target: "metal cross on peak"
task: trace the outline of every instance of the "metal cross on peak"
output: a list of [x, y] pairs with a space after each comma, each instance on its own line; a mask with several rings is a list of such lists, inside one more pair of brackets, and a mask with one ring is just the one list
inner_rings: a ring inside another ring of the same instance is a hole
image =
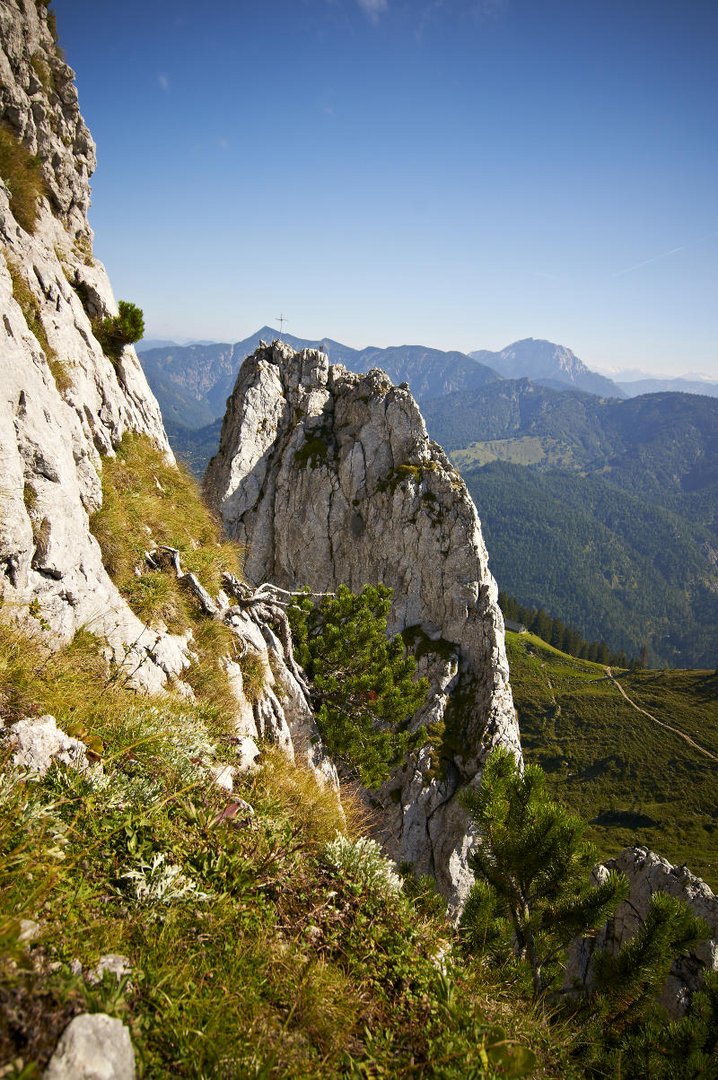
[[280, 316], [276, 317], [279, 323], [280, 327], [280, 337], [283, 333], [283, 328], [285, 323], [289, 321], [281, 313]]

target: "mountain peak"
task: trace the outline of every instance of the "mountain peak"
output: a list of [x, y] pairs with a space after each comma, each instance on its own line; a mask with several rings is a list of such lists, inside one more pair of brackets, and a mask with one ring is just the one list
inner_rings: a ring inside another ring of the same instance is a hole
[[551, 384], [560, 384], [589, 392], [604, 397], [621, 397], [625, 396], [618, 386], [609, 379], [590, 370], [580, 358], [568, 347], [543, 339], [525, 338], [512, 343], [497, 353], [483, 350], [470, 353], [471, 357], [492, 368], [506, 378], [526, 378]]

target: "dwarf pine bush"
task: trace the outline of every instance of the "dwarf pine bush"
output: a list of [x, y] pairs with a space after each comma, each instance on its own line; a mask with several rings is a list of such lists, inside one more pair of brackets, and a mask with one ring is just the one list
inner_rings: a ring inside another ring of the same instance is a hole
[[114, 316], [107, 316], [94, 324], [93, 330], [105, 353], [114, 363], [118, 361], [125, 347], [141, 339], [144, 333], [144, 318], [142, 310], [136, 304], [120, 299], [118, 306], [118, 314]]

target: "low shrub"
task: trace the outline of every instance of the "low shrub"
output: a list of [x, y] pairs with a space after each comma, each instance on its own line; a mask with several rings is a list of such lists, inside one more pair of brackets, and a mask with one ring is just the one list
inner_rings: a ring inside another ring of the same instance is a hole
[[119, 360], [125, 346], [129, 345], [141, 339], [144, 333], [144, 318], [142, 310], [131, 302], [120, 300], [118, 306], [118, 316], [107, 316], [103, 319], [95, 322], [93, 326], [93, 331], [105, 354], [115, 363]]

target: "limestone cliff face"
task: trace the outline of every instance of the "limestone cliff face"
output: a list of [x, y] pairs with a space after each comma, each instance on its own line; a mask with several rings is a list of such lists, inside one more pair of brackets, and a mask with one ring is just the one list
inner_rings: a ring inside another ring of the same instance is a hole
[[617, 857], [595, 867], [593, 877], [596, 882], [604, 880], [609, 870], [618, 870], [627, 876], [631, 894], [618, 907], [613, 918], [594, 937], [579, 939], [573, 946], [566, 974], [566, 984], [591, 986], [591, 962], [594, 954], [605, 949], [614, 954], [637, 933], [646, 918], [652, 896], [657, 893], [666, 893], [686, 903], [694, 915], [704, 920], [708, 927], [709, 936], [697, 945], [685, 956], [674, 962], [660, 997], [662, 1003], [674, 1017], [685, 1014], [693, 991], [699, 988], [705, 971], [718, 971], [718, 899], [706, 883], [696, 876], [685, 866], [674, 866], [659, 855], [643, 847], [626, 848]]
[[[99, 546], [90, 530], [90, 515], [101, 506], [102, 457], [112, 454], [127, 430], [147, 435], [172, 458], [159, 410], [133, 349], [126, 347], [116, 363], [107, 358], [93, 332], [93, 322], [118, 311], [106, 271], [93, 257], [87, 216], [96, 149], [79, 111], [73, 73], [59, 55], [48, 25], [46, 5], [34, 0], [0, 0], [0, 121], [4, 134], [39, 158], [45, 191], [32, 233], [13, 215], [12, 180], [0, 181], [0, 475], [0, 592], [4, 616], [19, 619], [53, 646], [84, 628], [107, 640], [116, 661], [124, 666], [139, 689], [159, 691], [171, 681], [187, 694], [192, 693], [181, 677], [194, 658], [191, 635], [177, 636], [144, 624], [133, 614], [104, 569]], [[309, 763], [325, 780], [334, 781], [333, 769], [323, 760], [307, 695], [294, 673], [290, 649], [275, 635], [267, 598], [213, 599], [206, 616], [226, 621], [239, 638], [238, 652], [251, 651], [262, 663], [266, 676], [264, 691], [247, 701], [238, 664], [229, 665], [237, 700], [237, 726], [239, 739], [268, 738]]]
[[312, 349], [297, 353], [277, 341], [260, 349], [243, 364], [225, 418], [219, 452], [207, 471], [206, 492], [230, 535], [249, 546], [245, 570], [251, 582], [271, 581], [287, 589], [307, 584], [317, 591], [333, 591], [341, 582], [358, 591], [366, 582], [383, 583], [394, 590], [390, 631], [403, 631], [419, 645], [422, 669], [431, 677], [431, 702], [413, 724], [443, 718], [450, 732], [437, 775], [429, 746], [413, 757], [380, 794], [387, 848], [398, 859], [409, 859], [419, 872], [433, 872], [446, 893], [455, 898], [466, 889], [467, 820], [455, 797], [460, 787], [475, 780], [486, 753], [498, 742], [521, 754], [504, 645], [503, 622], [476, 511], [461, 479], [439, 447], [429, 441], [420, 411], [407, 389], [394, 386], [380, 370], [357, 376], [329, 363], [326, 356]]
[[16, 219], [11, 208], [11, 185], [0, 183], [0, 297], [2, 343], [0, 393], [0, 469], [3, 475], [0, 535], [0, 587], [6, 607], [19, 615], [34, 610], [38, 623], [66, 640], [81, 626], [106, 636], [120, 656], [129, 648], [139, 682], [156, 690], [186, 666], [186, 641], [150, 632], [133, 616], [103, 569], [99, 547], [89, 532], [88, 517], [101, 503], [101, 455], [111, 453], [127, 429], [145, 433], [170, 454], [159, 411], [133, 350], [127, 347], [116, 366], [105, 356], [93, 333], [91, 317], [116, 313], [117, 308], [105, 270], [91, 255], [91, 233], [86, 216], [90, 198], [89, 179], [95, 163], [95, 147], [79, 112], [73, 73], [56, 52], [44, 5], [29, 0], [5, 0], [0, 5], [0, 118], [6, 131], [38, 157], [47, 194], [40, 202], [38, 221], [31, 235]]

